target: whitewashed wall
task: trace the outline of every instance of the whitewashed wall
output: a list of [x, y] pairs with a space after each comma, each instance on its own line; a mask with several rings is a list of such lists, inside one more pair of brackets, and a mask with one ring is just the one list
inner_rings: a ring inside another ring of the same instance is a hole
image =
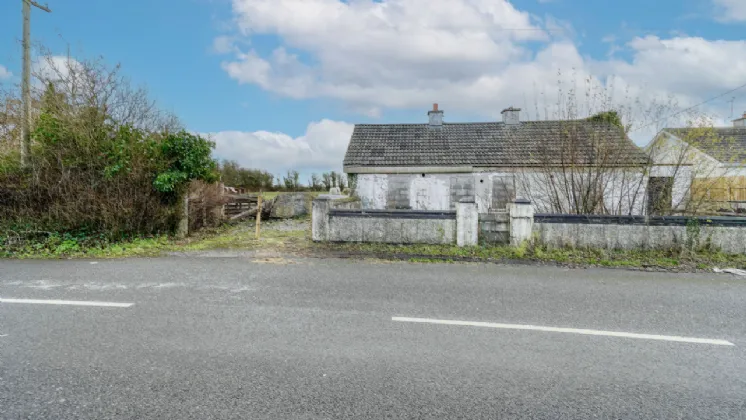
[[[547, 195], [545, 194], [548, 174], [524, 172], [480, 172], [476, 173], [444, 174], [397, 174], [358, 174], [356, 192], [361, 199], [363, 209], [383, 209], [406, 205], [413, 210], [443, 210], [454, 209], [459, 194], [463, 194], [463, 183], [469, 183], [474, 192], [468, 195], [475, 200], [479, 213], [486, 213], [492, 208], [494, 195], [493, 186], [496, 179], [502, 178], [507, 182], [511, 182], [515, 178], [514, 184], [516, 197], [529, 199], [537, 212], [551, 212]], [[644, 207], [647, 184], [647, 177], [639, 173], [621, 171], [616, 173], [604, 192], [607, 206], [620, 207], [622, 214], [636, 214], [644, 214]], [[460, 191], [450, 191], [453, 185], [460, 186]]]
[[604, 203], [609, 213], [613, 214], [628, 215], [626, 214], [640, 215], [645, 214], [647, 187], [649, 178], [643, 173], [639, 171], [631, 171], [619, 170], [611, 174], [611, 179], [604, 191]]
[[449, 209], [450, 205], [450, 178], [438, 175], [428, 177], [427, 174], [425, 177], [415, 176], [411, 179], [409, 187], [409, 195], [410, 207], [415, 210], [442, 210]]
[[363, 210], [364, 209], [386, 209], [388, 186], [387, 175], [383, 174], [364, 174], [358, 175], [356, 187], [356, 194], [360, 197]]
[[398, 188], [406, 190], [407, 203], [412, 210], [450, 210], [450, 174], [428, 174], [424, 177], [420, 174], [398, 174], [394, 175], [380, 174], [359, 174], [357, 180], [356, 193], [361, 199], [363, 209], [387, 209], [390, 189]]

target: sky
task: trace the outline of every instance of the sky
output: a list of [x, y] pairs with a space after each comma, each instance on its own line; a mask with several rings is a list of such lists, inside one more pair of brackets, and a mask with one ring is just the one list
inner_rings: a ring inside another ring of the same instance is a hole
[[[689, 115], [673, 112], [706, 102], [693, 109], [720, 126], [746, 111], [746, 88], [735, 89], [746, 84], [746, 0], [472, 0], [48, 0], [49, 14], [35, 8], [32, 12], [32, 40], [57, 55], [83, 59], [102, 57], [109, 65], [122, 64], [122, 72], [136, 84], [145, 86], [161, 107], [178, 115], [189, 130], [211, 136], [216, 143], [215, 157], [280, 174], [289, 169], [299, 170], [305, 179], [310, 173], [340, 169], [348, 140], [355, 123], [424, 123], [432, 103], [439, 102], [446, 122], [491, 121], [499, 119], [501, 110], [512, 105], [523, 108], [521, 119], [561, 118], [569, 112], [580, 116], [610, 107], [627, 108], [630, 121], [640, 128], [629, 135], [639, 144], [646, 144], [661, 125], [684, 125]], [[21, 0], [0, 1], [0, 84], [13, 87], [20, 81], [22, 19]]]

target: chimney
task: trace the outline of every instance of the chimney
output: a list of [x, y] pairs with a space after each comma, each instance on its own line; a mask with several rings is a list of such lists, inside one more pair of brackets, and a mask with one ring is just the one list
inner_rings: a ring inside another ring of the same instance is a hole
[[745, 112], [742, 117], [743, 118], [737, 119], [733, 121], [734, 127], [739, 128], [745, 128], [746, 126], [746, 112]]
[[438, 104], [434, 102], [432, 110], [428, 112], [429, 122], [429, 128], [441, 128], [443, 124], [443, 111], [438, 109]]
[[502, 116], [503, 122], [506, 126], [516, 126], [520, 124], [520, 114], [521, 108], [508, 107], [510, 108], [505, 109], [501, 112]]

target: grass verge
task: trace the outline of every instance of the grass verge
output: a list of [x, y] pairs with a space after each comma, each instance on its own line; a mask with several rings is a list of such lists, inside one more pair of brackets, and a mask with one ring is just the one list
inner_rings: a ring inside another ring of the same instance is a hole
[[253, 250], [289, 254], [336, 257], [343, 256], [400, 260], [421, 263], [473, 261], [551, 264], [580, 267], [596, 266], [623, 268], [680, 271], [701, 271], [719, 267], [746, 268], [746, 255], [731, 255], [713, 251], [703, 250], [696, 252], [685, 251], [641, 250], [630, 251], [593, 249], [549, 249], [539, 246], [524, 246], [516, 248], [505, 246], [458, 247], [454, 245], [399, 245], [368, 243], [313, 243], [310, 238], [310, 224], [308, 218], [299, 220], [263, 222], [260, 240], [255, 238], [254, 222], [246, 221], [213, 229], [204, 230], [187, 239], [179, 240], [166, 236], [127, 238], [113, 242], [81, 235], [49, 235], [25, 242], [14, 242], [10, 237], [0, 237], [0, 257], [21, 258], [107, 258], [157, 256], [169, 252], [186, 252], [222, 249], [241, 250]]
[[451, 245], [396, 245], [367, 243], [349, 244], [329, 244], [315, 245], [327, 251], [361, 256], [399, 259], [414, 262], [441, 262], [470, 261], [548, 263], [570, 266], [595, 266], [624, 268], [690, 271], [710, 270], [715, 267], [723, 267], [746, 268], [746, 255], [733, 255], [703, 250], [696, 252], [653, 250], [636, 250], [632, 251], [593, 249], [548, 249], [536, 246], [511, 247], [507, 246], [491, 246], [459, 247]]
[[[53, 258], [109, 258], [158, 256], [168, 252], [185, 252], [221, 249], [262, 250], [282, 252], [298, 252], [310, 244], [310, 231], [306, 229], [296, 229], [284, 227], [281, 222], [263, 222], [260, 239], [255, 239], [255, 224], [245, 221], [238, 224], [227, 225], [214, 229], [205, 229], [185, 239], [178, 239], [166, 235], [146, 237], [127, 237], [114, 241], [96, 236], [48, 233], [36, 235], [32, 238], [0, 237], [0, 258], [36, 259]], [[301, 223], [301, 228], [309, 223]]]

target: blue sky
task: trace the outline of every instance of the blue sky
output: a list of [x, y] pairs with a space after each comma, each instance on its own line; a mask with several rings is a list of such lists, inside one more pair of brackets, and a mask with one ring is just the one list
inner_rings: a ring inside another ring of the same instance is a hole
[[[746, 83], [746, 0], [625, 0], [377, 0], [127, 0], [70, 1], [50, 0], [51, 15], [34, 8], [31, 37], [54, 53], [82, 59], [102, 56], [109, 64], [122, 63], [124, 73], [136, 83], [145, 85], [161, 106], [177, 114], [190, 130], [213, 134], [218, 142], [217, 154], [253, 166], [264, 166], [276, 173], [293, 166], [305, 172], [339, 167], [351, 124], [363, 122], [422, 122], [431, 102], [440, 102], [448, 121], [490, 120], [503, 108], [515, 104], [542, 114], [556, 100], [557, 72], [561, 70], [563, 83], [575, 84], [589, 77], [604, 90], [622, 90], [645, 102], [674, 96], [682, 108]], [[7, 87], [17, 83], [20, 72], [21, 0], [0, 1], [0, 83]], [[738, 112], [746, 110], [746, 89], [702, 106], [720, 126], [730, 117], [731, 98]], [[619, 93], [613, 100], [625, 102]]]

